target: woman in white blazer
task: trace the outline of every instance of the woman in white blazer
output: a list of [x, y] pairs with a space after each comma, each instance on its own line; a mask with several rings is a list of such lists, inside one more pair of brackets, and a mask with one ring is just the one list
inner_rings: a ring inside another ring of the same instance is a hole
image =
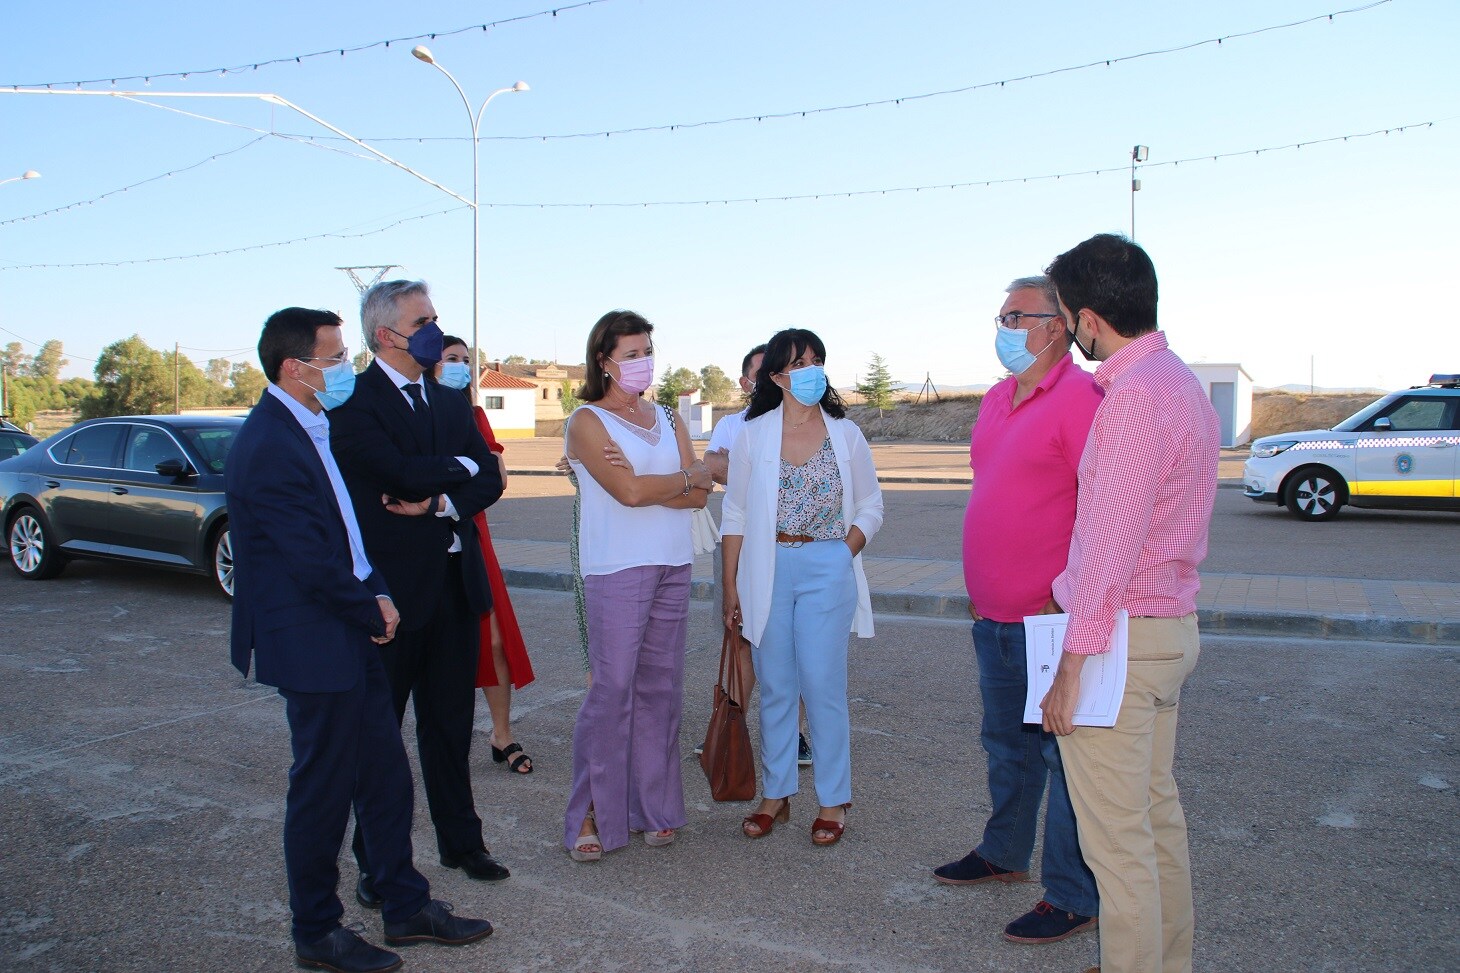
[[744, 428], [731, 455], [727, 491], [722, 508], [725, 624], [749, 640], [761, 695], [763, 799], [757, 812], [743, 820], [744, 835], [756, 839], [772, 832], [775, 823], [789, 820], [789, 797], [797, 791], [798, 698], [803, 699], [816, 762], [814, 774], [820, 809], [811, 829], [813, 843], [833, 845], [842, 837], [851, 797], [847, 662], [849, 632], [870, 639], [874, 621], [860, 553], [882, 524], [883, 501], [867, 442], [824, 377], [824, 343], [811, 331], [789, 328], [771, 338], [760, 368]]

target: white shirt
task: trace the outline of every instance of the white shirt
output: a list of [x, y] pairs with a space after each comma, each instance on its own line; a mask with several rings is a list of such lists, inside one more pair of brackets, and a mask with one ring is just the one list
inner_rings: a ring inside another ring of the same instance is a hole
[[722, 418], [715, 424], [707, 451], [731, 451], [744, 425], [748, 411], [748, 407], [739, 412]]
[[323, 412], [316, 414], [274, 384], [268, 384], [268, 391], [285, 405], [309, 437], [318, 453], [334, 493], [336, 502], [349, 539], [354, 575], [363, 582], [374, 571], [368, 560], [351, 500], [330, 449], [328, 420]]

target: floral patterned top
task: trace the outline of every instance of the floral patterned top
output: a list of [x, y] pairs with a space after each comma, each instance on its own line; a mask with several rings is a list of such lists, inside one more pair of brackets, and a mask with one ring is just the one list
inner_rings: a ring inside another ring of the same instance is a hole
[[842, 540], [848, 534], [842, 512], [843, 486], [829, 435], [819, 449], [804, 465], [796, 466], [781, 458], [779, 470], [779, 491], [777, 505], [777, 532], [810, 536], [818, 540]]

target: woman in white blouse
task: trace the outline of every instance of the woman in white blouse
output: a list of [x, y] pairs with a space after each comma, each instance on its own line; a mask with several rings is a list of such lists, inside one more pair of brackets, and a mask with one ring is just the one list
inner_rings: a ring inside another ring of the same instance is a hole
[[860, 553], [882, 524], [883, 502], [867, 442], [824, 377], [824, 343], [810, 330], [790, 329], [777, 333], [768, 344], [738, 446], [732, 453], [722, 516], [725, 626], [739, 628], [750, 643], [761, 694], [763, 799], [757, 812], [743, 820], [746, 837], [761, 838], [789, 819], [789, 797], [797, 791], [797, 699], [803, 698], [816, 760], [814, 774], [820, 809], [812, 825], [812, 842], [833, 845], [842, 837], [851, 796], [847, 663], [849, 632], [868, 639], [873, 635], [872, 611]]

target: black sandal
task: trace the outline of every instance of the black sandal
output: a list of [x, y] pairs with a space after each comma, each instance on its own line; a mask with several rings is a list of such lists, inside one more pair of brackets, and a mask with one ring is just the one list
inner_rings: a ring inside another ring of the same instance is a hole
[[[514, 742], [502, 750], [491, 744], [493, 762], [498, 764], [506, 762], [510, 771], [525, 775], [533, 772], [533, 766], [531, 758], [524, 751], [520, 744]], [[522, 769], [525, 764], [526, 769]]]

